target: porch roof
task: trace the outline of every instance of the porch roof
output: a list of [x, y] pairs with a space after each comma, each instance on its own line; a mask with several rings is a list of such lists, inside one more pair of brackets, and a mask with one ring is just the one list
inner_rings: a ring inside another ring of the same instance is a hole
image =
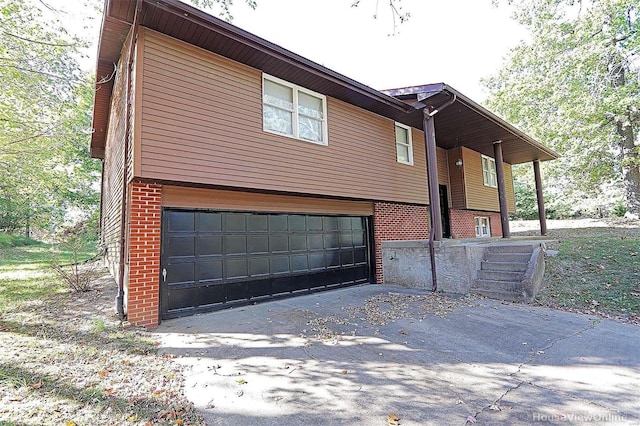
[[[199, 10], [178, 0], [137, 0], [141, 3], [140, 25], [247, 65], [269, 74], [405, 124], [422, 129], [422, 112], [410, 105], [412, 97], [424, 97], [423, 103], [431, 102], [435, 105], [446, 101], [451, 93], [459, 96], [455, 103], [437, 115], [435, 120], [437, 145], [448, 149], [458, 144], [492, 156], [492, 142], [499, 139], [503, 141], [504, 161], [514, 164], [535, 160], [550, 160], [558, 157], [558, 155], [445, 84], [426, 85], [386, 91], [378, 91]], [[124, 41], [133, 23], [137, 2], [130, 0], [105, 0], [104, 12], [98, 50], [93, 121], [93, 132], [90, 149], [93, 157], [103, 158], [105, 147], [113, 80], [110, 76], [120, 56]]]
[[518, 164], [538, 160], [543, 161], [557, 159], [560, 155], [534, 139], [445, 83], [437, 83], [396, 89], [384, 90], [382, 92], [411, 104], [420, 102], [434, 108], [444, 104], [455, 95], [455, 102], [438, 113], [434, 118], [437, 146], [448, 149], [458, 146], [463, 146], [492, 157], [494, 156], [493, 141], [501, 140], [504, 161], [510, 164]]

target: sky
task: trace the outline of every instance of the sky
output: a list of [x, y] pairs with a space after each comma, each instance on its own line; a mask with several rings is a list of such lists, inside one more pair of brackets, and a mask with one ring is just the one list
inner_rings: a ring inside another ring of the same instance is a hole
[[[392, 16], [387, 0], [361, 0], [357, 8], [350, 7], [353, 0], [259, 0], [255, 11], [246, 6], [242, 0], [235, 0], [233, 12], [234, 16], [233, 24], [375, 89], [388, 89], [432, 83], [444, 82], [480, 103], [487, 97], [480, 80], [497, 71], [509, 49], [526, 36], [525, 30], [511, 19], [511, 10], [505, 3], [498, 8], [493, 6], [490, 0], [401, 0], [403, 10], [412, 13], [408, 21], [396, 26], [397, 33], [393, 35], [394, 29]], [[377, 18], [373, 18], [376, 12], [378, 2]]]
[[[350, 7], [354, 0], [257, 0], [258, 6], [255, 11], [248, 7], [243, 0], [235, 0], [231, 11], [234, 17], [233, 24], [357, 81], [379, 90], [433, 83], [444, 82], [481, 104], [488, 95], [479, 80], [497, 71], [509, 49], [526, 36], [525, 30], [510, 18], [511, 10], [503, 1], [500, 7], [493, 7], [490, 0], [401, 0], [402, 12], [410, 12], [411, 16], [407, 22], [394, 26], [388, 0], [360, 0], [359, 7]], [[97, 42], [100, 20], [96, 18], [93, 30], [80, 27], [88, 22], [80, 11], [81, 0], [49, 0], [46, 2], [63, 11], [59, 16], [71, 27], [82, 31]], [[89, 49], [89, 58], [84, 61], [88, 68], [95, 66], [96, 43]]]

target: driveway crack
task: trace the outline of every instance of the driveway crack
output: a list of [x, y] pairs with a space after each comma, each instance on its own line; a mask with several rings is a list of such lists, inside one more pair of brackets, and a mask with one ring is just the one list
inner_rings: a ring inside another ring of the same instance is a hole
[[[587, 327], [585, 327], [570, 334], [556, 338], [540, 349], [533, 350], [528, 360], [521, 362], [515, 372], [509, 374], [508, 377], [516, 378], [521, 371], [523, 367], [532, 363], [538, 355], [542, 355], [546, 351], [552, 348], [558, 343], [572, 338], [590, 330], [594, 330], [601, 321], [600, 319], [591, 319], [591, 324]], [[525, 380], [518, 380], [516, 384], [510, 387], [492, 403], [480, 409], [475, 415], [468, 417], [465, 424], [474, 423], [477, 421], [478, 416], [487, 410], [501, 410], [500, 405], [501, 401], [511, 392], [518, 389], [525, 384], [529, 384], [543, 389], [545, 389]], [[590, 400], [586, 402], [592, 403]], [[602, 407], [607, 409], [607, 407]]]

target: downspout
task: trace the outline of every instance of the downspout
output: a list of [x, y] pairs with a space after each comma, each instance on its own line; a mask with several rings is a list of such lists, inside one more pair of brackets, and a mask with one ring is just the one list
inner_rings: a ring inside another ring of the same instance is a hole
[[140, 13], [142, 9], [142, 0], [137, 0], [136, 8], [132, 28], [132, 35], [128, 53], [127, 63], [126, 86], [125, 136], [124, 147], [123, 172], [121, 210], [120, 249], [119, 278], [119, 287], [116, 302], [117, 312], [120, 320], [123, 321], [125, 317], [124, 308], [124, 289], [125, 271], [126, 249], [126, 221], [128, 193], [127, 189], [128, 185], [128, 170], [131, 124], [131, 119], [130, 115], [131, 111], [131, 85], [133, 66], [133, 56], [139, 22]]
[[[442, 237], [441, 223], [435, 223], [433, 211], [437, 210], [439, 218], [440, 209], [439, 192], [437, 177], [437, 163], [435, 133], [433, 118], [436, 114], [454, 103], [457, 99], [457, 95], [453, 94], [452, 98], [437, 108], [423, 108], [424, 117], [423, 122], [423, 128], [425, 139], [427, 162], [427, 176], [429, 192], [429, 200], [431, 213], [430, 216], [431, 221], [429, 241], [429, 247], [432, 276], [432, 291], [437, 292], [437, 278], [434, 239], [440, 241]], [[438, 236], [435, 231], [436, 225], [440, 231]]]

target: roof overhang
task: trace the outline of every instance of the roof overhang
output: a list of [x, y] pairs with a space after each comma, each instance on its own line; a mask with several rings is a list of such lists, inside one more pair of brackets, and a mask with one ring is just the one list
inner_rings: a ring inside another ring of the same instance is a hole
[[[457, 93], [458, 101], [438, 114], [435, 121], [438, 145], [448, 149], [457, 143], [490, 155], [486, 148], [486, 141], [502, 140], [505, 161], [514, 164], [535, 159], [546, 160], [559, 156], [445, 84], [428, 85], [387, 91], [379, 91], [351, 79], [182, 2], [178, 0], [143, 0], [138, 24], [252, 67], [269, 74], [405, 124], [422, 129], [423, 112], [410, 105], [412, 97], [423, 96], [422, 103], [446, 101], [448, 93]], [[103, 159], [113, 83], [113, 73], [134, 19], [136, 2], [129, 0], [105, 0], [104, 12], [98, 50], [91, 155]]]
[[434, 108], [445, 103], [455, 95], [455, 102], [436, 114], [434, 121], [437, 145], [445, 149], [449, 149], [459, 146], [464, 146], [489, 156], [493, 157], [494, 153], [493, 145], [495, 141], [501, 141], [504, 161], [510, 164], [519, 164], [535, 160], [544, 161], [556, 159], [559, 155], [488, 110], [445, 83], [439, 83], [388, 90], [382, 92], [393, 96], [410, 104], [420, 102]]

